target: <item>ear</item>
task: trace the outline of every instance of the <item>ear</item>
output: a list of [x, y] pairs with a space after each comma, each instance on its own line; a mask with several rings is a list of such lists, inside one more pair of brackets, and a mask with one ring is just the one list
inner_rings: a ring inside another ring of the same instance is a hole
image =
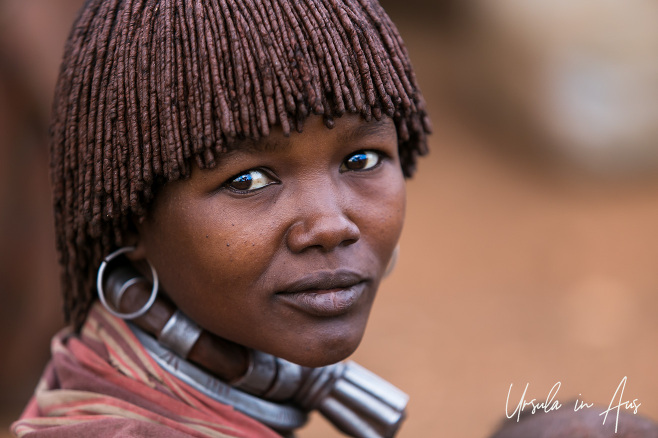
[[127, 230], [125, 230], [123, 234], [124, 240], [124, 245], [135, 247], [135, 250], [125, 254], [126, 257], [132, 262], [138, 262], [146, 259], [147, 252], [140, 232], [141, 226], [144, 221], [144, 217], [132, 218]]

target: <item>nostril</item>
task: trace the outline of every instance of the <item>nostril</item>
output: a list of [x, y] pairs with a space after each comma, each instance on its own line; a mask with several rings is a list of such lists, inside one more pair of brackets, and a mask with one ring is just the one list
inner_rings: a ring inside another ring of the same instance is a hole
[[352, 239], [348, 239], [342, 242], [341, 241], [341, 246], [348, 246], [353, 244], [357, 242], [358, 240], [358, 238], [354, 238]]

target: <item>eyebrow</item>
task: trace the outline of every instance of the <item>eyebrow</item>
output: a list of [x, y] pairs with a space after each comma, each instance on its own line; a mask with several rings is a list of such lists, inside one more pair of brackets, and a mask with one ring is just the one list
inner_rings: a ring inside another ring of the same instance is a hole
[[345, 139], [352, 140], [371, 136], [388, 135], [392, 133], [397, 134], [395, 124], [387, 123], [385, 119], [373, 120], [369, 122], [359, 124], [359, 125], [346, 134]]
[[[255, 152], [264, 152], [286, 147], [289, 143], [289, 137], [278, 137], [274, 138], [265, 136], [257, 140], [250, 138], [240, 139], [233, 144], [226, 153], [229, 154], [236, 151]], [[344, 135], [343, 139], [349, 141], [371, 136], [388, 135], [392, 132], [397, 135], [397, 131], [394, 124], [387, 123], [385, 119], [377, 120], [373, 119], [372, 121], [360, 124], [352, 129]]]
[[289, 142], [289, 138], [274, 138], [267, 136], [256, 140], [249, 138], [241, 139], [237, 141], [229, 148], [228, 153], [237, 151], [256, 152], [261, 152], [274, 150], [281, 147], [285, 147]]

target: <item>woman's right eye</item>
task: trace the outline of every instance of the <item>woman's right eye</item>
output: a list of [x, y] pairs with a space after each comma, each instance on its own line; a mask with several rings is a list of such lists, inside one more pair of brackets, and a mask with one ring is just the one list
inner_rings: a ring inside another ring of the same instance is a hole
[[278, 183], [279, 182], [265, 173], [265, 172], [258, 169], [252, 169], [233, 177], [225, 182], [223, 186], [235, 192], [251, 192], [265, 187], [272, 184]]

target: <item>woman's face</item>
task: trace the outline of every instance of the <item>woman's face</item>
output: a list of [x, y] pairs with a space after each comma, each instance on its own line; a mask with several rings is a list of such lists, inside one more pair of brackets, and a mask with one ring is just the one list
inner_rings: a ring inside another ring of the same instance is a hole
[[342, 360], [353, 352], [360, 342], [378, 286], [401, 232], [405, 207], [405, 186], [398, 155], [396, 129], [391, 119], [366, 123], [359, 116], [349, 115], [338, 119], [334, 129], [326, 129], [320, 116], [308, 118], [303, 133], [294, 133], [287, 137], [275, 130], [260, 141], [243, 143], [235, 150], [222, 154], [215, 169], [205, 170], [194, 169], [190, 178], [167, 184], [158, 195], [146, 219], [138, 225], [139, 241], [138, 248], [157, 270], [163, 290], [181, 310], [206, 329], [225, 339], [275, 355], [305, 366], [322, 366]]

